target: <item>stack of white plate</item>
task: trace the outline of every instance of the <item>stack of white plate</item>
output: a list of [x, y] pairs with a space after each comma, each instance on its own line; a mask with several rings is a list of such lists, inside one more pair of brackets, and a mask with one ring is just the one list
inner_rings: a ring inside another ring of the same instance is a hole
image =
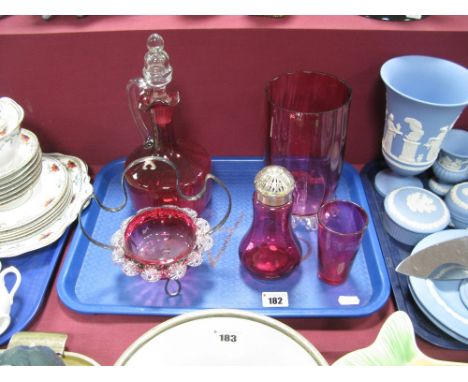
[[0, 258], [12, 257], [41, 248], [57, 240], [71, 223], [76, 219], [81, 207], [93, 190], [86, 165], [81, 159], [71, 156], [60, 154], [42, 154], [40, 176], [27, 195], [21, 202], [14, 203], [13, 207], [0, 210]]
[[35, 134], [25, 129], [21, 129], [18, 148], [14, 154], [13, 160], [9, 161], [7, 165], [0, 167], [0, 211], [13, 208], [15, 206], [20, 204], [30, 196], [32, 189], [38, 181], [41, 175], [42, 167], [42, 155], [40, 146], [37, 138]]
[[57, 240], [77, 217], [83, 204], [93, 192], [86, 164], [78, 158], [61, 154], [43, 154], [39, 141], [35, 134], [21, 127], [24, 115], [24, 109], [9, 97], [1, 97], [0, 102], [0, 258], [17, 256], [46, 246]]
[[78, 158], [61, 154], [43, 154], [38, 139], [34, 133], [21, 127], [24, 115], [24, 109], [9, 97], [1, 97], [0, 102], [0, 258], [12, 257], [44, 247], [57, 240], [77, 217], [82, 205], [93, 192], [86, 164]]

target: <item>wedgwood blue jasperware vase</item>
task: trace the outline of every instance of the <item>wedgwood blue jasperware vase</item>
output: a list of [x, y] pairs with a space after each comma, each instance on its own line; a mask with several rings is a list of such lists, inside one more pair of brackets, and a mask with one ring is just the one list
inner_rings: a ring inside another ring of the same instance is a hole
[[381, 67], [381, 77], [386, 86], [386, 93], [387, 103], [384, 134], [382, 142], [382, 151], [385, 159], [390, 168], [396, 173], [403, 176], [410, 176], [417, 175], [430, 168], [437, 158], [442, 143], [446, 135], [463, 111], [468, 102], [468, 70], [462, 66], [444, 59], [426, 56], [410, 55], [390, 59]]

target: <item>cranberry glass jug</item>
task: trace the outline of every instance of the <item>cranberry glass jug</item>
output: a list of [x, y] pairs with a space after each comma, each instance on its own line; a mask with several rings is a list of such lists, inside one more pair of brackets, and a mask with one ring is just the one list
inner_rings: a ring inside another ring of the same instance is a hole
[[[174, 128], [175, 117], [180, 100], [179, 92], [166, 89], [172, 79], [172, 68], [169, 61], [169, 57], [164, 48], [164, 42], [161, 36], [157, 34], [151, 34], [147, 41], [148, 51], [145, 56], [145, 64], [143, 70], [143, 78], [131, 79], [127, 86], [127, 91], [130, 109], [136, 124], [145, 141], [129, 155], [126, 162], [126, 166], [140, 158], [150, 156], [156, 156], [165, 158], [175, 165], [179, 172], [179, 187], [184, 195], [196, 195], [204, 188], [206, 175], [211, 171], [211, 158], [204, 148], [192, 142], [176, 139]], [[165, 204], [169, 204], [193, 209], [199, 213], [203, 211], [210, 199], [211, 194], [209, 188], [199, 200], [189, 200], [182, 198], [176, 189], [176, 175], [171, 167], [163, 163], [156, 164], [152, 161], [148, 161], [134, 167], [125, 176], [133, 206], [137, 210], [142, 208], [159, 206]]]

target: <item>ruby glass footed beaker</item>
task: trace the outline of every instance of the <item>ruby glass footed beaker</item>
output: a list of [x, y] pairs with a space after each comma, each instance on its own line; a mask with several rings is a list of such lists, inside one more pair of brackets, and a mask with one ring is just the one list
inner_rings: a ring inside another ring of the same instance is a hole
[[271, 80], [267, 87], [267, 96], [270, 106], [270, 134], [269, 157], [270, 163], [286, 167], [293, 174], [296, 183], [294, 197], [293, 214], [306, 222], [306, 225], [313, 228], [315, 217], [321, 204], [333, 197], [341, 174], [345, 146], [351, 90], [345, 83], [333, 75], [317, 72], [297, 71], [299, 72], [284, 74]]

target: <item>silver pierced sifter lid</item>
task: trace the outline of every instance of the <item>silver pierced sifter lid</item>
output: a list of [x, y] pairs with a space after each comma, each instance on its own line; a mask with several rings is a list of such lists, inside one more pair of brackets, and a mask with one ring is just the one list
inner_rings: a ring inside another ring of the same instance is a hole
[[263, 168], [256, 176], [254, 180], [255, 189], [257, 194], [257, 199], [262, 203], [269, 206], [276, 207], [284, 205], [292, 200], [295, 183], [293, 175], [284, 167], [275, 165], [271, 165]]

